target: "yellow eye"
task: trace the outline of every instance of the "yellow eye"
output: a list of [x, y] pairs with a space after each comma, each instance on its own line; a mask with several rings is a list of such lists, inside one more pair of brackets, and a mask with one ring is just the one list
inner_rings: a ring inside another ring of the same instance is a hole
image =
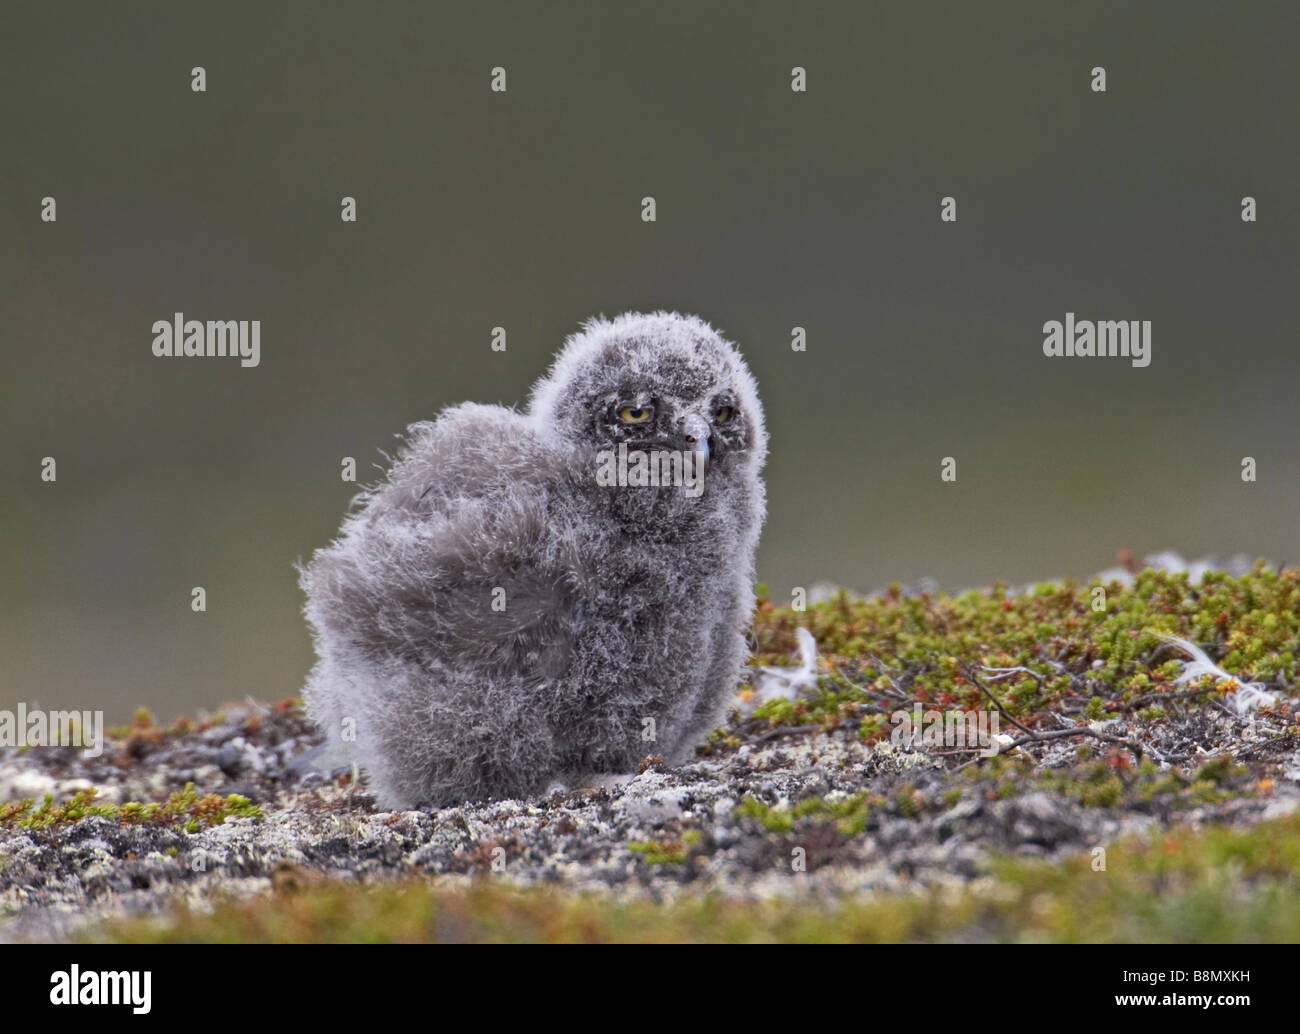
[[721, 424], [729, 422], [735, 416], [735, 411], [733, 407], [729, 406], [723, 406], [715, 413], [715, 422]]
[[653, 411], [651, 407], [628, 405], [619, 409], [618, 416], [624, 423], [631, 424], [644, 423], [650, 419]]

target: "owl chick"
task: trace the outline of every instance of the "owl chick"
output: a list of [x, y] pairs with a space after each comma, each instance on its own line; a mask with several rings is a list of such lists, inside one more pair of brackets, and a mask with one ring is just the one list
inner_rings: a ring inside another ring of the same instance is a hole
[[566, 342], [547, 375], [534, 386], [528, 411], [468, 403], [448, 408], [434, 421], [413, 424], [384, 482], [358, 495], [336, 541], [315, 553], [300, 575], [319, 659], [304, 691], [308, 712], [325, 733], [333, 760], [362, 766], [382, 808], [395, 809], [533, 794], [553, 780], [632, 770], [648, 753], [679, 759], [721, 718], [743, 672], [753, 599], [754, 555], [766, 505], [761, 473], [768, 442], [755, 382], [737, 349], [699, 318], [659, 312], [592, 320]]

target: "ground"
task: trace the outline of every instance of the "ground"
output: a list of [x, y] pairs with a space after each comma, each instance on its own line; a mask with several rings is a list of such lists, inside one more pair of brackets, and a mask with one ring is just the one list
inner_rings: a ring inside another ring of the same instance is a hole
[[[351, 777], [299, 779], [287, 765], [318, 739], [293, 699], [271, 706], [250, 701], [163, 729], [142, 713], [91, 760], [73, 748], [0, 748], [0, 940], [775, 940], [1294, 941], [1300, 939], [1300, 695], [1297, 691], [1300, 572], [1259, 566], [1237, 576], [1165, 571], [950, 596], [893, 589], [864, 600], [842, 592], [801, 610], [763, 598], [756, 609], [754, 674], [730, 718], [690, 763], [669, 768], [649, 750], [638, 775], [626, 783], [425, 812], [383, 813]], [[998, 714], [1000, 754], [917, 734], [909, 743], [892, 715], [924, 711]], [[788, 700], [772, 670], [793, 664], [800, 627], [811, 631], [820, 653], [803, 694]], [[1201, 647], [1216, 667], [1199, 675], [1170, 634]]]

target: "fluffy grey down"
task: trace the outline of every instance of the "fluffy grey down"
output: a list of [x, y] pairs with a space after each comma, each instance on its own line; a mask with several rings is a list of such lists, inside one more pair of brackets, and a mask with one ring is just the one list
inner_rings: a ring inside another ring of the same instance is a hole
[[[549, 372], [534, 386], [528, 411], [465, 402], [411, 427], [385, 481], [358, 494], [335, 542], [316, 552], [300, 573], [318, 658], [304, 692], [309, 713], [325, 734], [332, 760], [359, 763], [384, 809], [436, 806], [537, 792], [552, 780], [631, 770], [649, 753], [680, 759], [720, 720], [747, 661], [756, 544], [766, 508], [761, 473], [768, 442], [755, 382], [736, 348], [698, 318], [660, 312], [591, 320], [565, 343]], [[597, 483], [598, 453], [626, 442], [630, 449], [708, 450], [703, 494], [693, 496], [679, 487], [617, 487]]]

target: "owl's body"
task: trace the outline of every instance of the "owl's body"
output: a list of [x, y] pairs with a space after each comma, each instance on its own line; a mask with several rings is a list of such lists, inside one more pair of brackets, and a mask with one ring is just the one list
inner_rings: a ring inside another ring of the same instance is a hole
[[[767, 440], [754, 382], [735, 349], [699, 320], [661, 313], [592, 322], [568, 343], [548, 376], [536, 385], [528, 413], [469, 403], [446, 410], [433, 422], [414, 425], [385, 482], [361, 495], [335, 543], [317, 552], [302, 576], [319, 658], [305, 691], [309, 712], [325, 732], [337, 758], [357, 761], [368, 773], [382, 807], [397, 808], [535, 793], [557, 777], [632, 770], [648, 753], [680, 757], [721, 717], [743, 671], [753, 596], [753, 557], [765, 509], [761, 471]], [[598, 476], [601, 462], [621, 445], [707, 456], [702, 495], [675, 485], [616, 485]]]

